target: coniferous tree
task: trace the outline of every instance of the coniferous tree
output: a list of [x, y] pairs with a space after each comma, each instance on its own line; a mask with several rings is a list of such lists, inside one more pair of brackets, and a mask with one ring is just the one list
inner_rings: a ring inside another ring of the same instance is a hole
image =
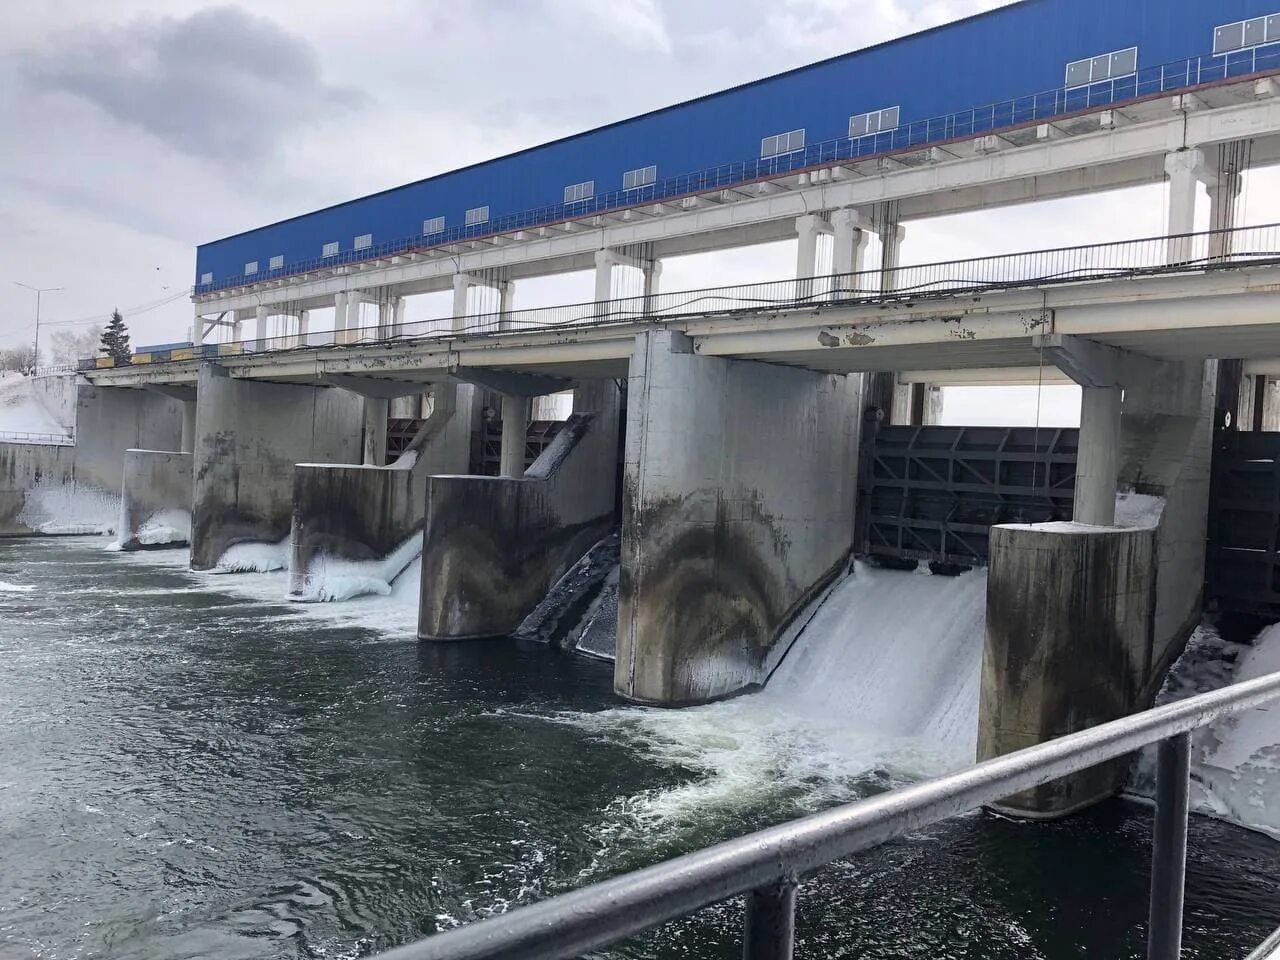
[[114, 359], [117, 366], [131, 363], [131, 349], [129, 335], [123, 318], [119, 310], [114, 309], [111, 318], [101, 336], [101, 344], [99, 352]]

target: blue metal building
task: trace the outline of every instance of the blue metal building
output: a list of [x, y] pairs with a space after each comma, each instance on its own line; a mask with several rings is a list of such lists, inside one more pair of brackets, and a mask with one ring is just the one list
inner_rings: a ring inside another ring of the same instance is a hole
[[509, 155], [202, 245], [197, 249], [196, 292], [204, 292], [338, 263], [539, 224], [658, 199], [685, 195], [831, 162], [909, 148], [1280, 68], [1280, 0], [1026, 0], [1006, 7]]

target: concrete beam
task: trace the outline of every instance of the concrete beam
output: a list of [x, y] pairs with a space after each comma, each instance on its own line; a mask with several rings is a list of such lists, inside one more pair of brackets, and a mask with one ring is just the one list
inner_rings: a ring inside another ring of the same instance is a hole
[[197, 398], [197, 391], [195, 385], [147, 383], [142, 385], [143, 389], [185, 402], [194, 402]]
[[1160, 367], [1160, 361], [1082, 337], [1058, 334], [1033, 335], [1033, 346], [1038, 349], [1073, 381], [1082, 387], [1095, 388], [1122, 387], [1133, 379], [1154, 376]]
[[326, 373], [315, 379], [323, 385], [344, 389], [363, 397], [390, 400], [423, 392], [423, 383], [392, 380], [346, 374]]
[[571, 386], [573, 381], [559, 377], [472, 367], [460, 368], [453, 371], [453, 376], [460, 380], [487, 388], [506, 396], [521, 397], [529, 397], [545, 395], [562, 391]]

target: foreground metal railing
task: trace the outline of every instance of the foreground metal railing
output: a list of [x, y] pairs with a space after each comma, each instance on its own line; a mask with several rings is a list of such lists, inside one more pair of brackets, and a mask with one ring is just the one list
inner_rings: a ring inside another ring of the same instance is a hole
[[1144, 712], [982, 763], [970, 769], [767, 829], [383, 953], [382, 960], [563, 960], [605, 947], [717, 902], [746, 893], [744, 956], [749, 960], [777, 960], [792, 957], [797, 889], [802, 876], [835, 861], [951, 817], [1158, 743], [1156, 801], [1148, 941], [1148, 960], [1174, 960], [1180, 956], [1189, 805], [1190, 732], [1219, 718], [1280, 700], [1280, 672]]

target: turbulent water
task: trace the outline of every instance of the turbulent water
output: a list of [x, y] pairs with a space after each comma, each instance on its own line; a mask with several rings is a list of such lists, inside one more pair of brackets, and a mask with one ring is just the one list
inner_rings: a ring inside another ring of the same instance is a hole
[[[621, 708], [612, 695], [610, 665], [515, 643], [424, 645], [414, 640], [414, 567], [386, 595], [324, 606], [286, 604], [284, 574], [192, 574], [177, 551], [113, 555], [96, 539], [0, 541], [0, 958], [356, 957], [845, 799], [869, 795], [961, 763], [976, 674], [974, 623], [980, 631], [980, 574], [940, 583], [923, 576], [860, 570], [813, 620], [765, 694], [687, 711]], [[1062, 824], [1028, 826], [981, 815], [960, 818], [823, 871], [805, 882], [800, 899], [798, 956], [1052, 958], [1143, 956], [1150, 818], [1142, 806], [1118, 800]], [[1217, 820], [1195, 818], [1191, 837], [1186, 956], [1241, 958], [1280, 921], [1280, 844]], [[728, 902], [617, 949], [618, 957], [717, 958], [739, 956], [740, 905]], [[889, 596], [898, 613], [850, 630], [861, 604]]]

